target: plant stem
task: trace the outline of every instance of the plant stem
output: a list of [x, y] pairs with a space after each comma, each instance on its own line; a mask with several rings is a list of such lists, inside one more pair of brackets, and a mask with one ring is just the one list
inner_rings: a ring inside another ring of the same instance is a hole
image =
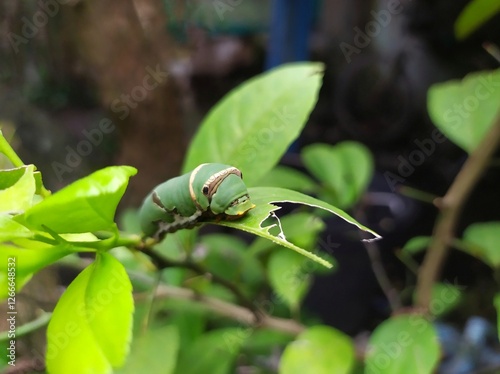
[[246, 308], [223, 301], [216, 298], [200, 295], [193, 290], [170, 286], [162, 285], [156, 290], [155, 298], [172, 298], [190, 300], [194, 302], [200, 303], [208, 309], [218, 314], [235, 320], [243, 324], [258, 328], [267, 328], [296, 335], [303, 331], [306, 328], [301, 324], [291, 319], [286, 319], [274, 317], [262, 313], [260, 318], [256, 321], [254, 313], [251, 309]]
[[449, 248], [449, 244], [453, 240], [456, 226], [464, 204], [474, 187], [487, 167], [500, 141], [500, 114], [498, 114], [493, 124], [483, 139], [464, 164], [440, 203], [440, 212], [434, 227], [433, 237], [423, 262], [419, 270], [417, 284], [417, 305], [425, 310], [428, 310], [431, 297], [432, 288], [438, 277]]
[[[403, 306], [397, 289], [392, 284], [382, 262], [378, 245], [374, 242], [363, 240], [363, 244], [369, 257], [372, 270], [377, 282], [388, 301], [393, 313], [398, 310]], [[355, 213], [354, 217], [359, 221], [362, 222], [363, 218], [361, 215], [363, 210], [360, 208]], [[362, 239], [367, 239], [368, 235], [364, 232], [360, 234]], [[377, 199], [373, 194], [369, 197], [372, 199]], [[366, 199], [364, 203], [369, 203]]]
[[0, 129], [0, 153], [3, 153], [10, 161], [13, 165], [15, 167], [20, 167], [24, 165], [23, 161], [21, 160], [14, 150], [7, 141], [3, 135], [2, 131]]
[[378, 247], [376, 243], [370, 242], [363, 242], [368, 255], [370, 259], [372, 269], [376, 279], [381, 289], [385, 295], [388, 301], [391, 308], [392, 312], [398, 311], [402, 306], [401, 300], [398, 292], [394, 287], [391, 282], [384, 267], [380, 257], [380, 252]]

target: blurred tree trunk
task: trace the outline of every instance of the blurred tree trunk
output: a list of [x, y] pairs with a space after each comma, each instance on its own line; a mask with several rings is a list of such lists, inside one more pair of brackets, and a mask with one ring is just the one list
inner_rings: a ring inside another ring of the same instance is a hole
[[75, 57], [73, 69], [77, 68], [77, 73], [90, 79], [97, 89], [101, 105], [109, 111], [117, 130], [120, 131], [121, 148], [116, 160], [117, 164], [125, 164], [137, 167], [139, 171], [138, 177], [132, 178], [124, 203], [137, 205], [153, 186], [172, 176], [178, 175], [185, 148], [185, 144], [179, 100], [173, 80], [167, 74], [168, 60], [173, 49], [165, 31], [166, 17], [160, 0], [110, 0], [106, 1], [92, 0], [83, 0], [72, 6], [62, 6], [62, 35]]

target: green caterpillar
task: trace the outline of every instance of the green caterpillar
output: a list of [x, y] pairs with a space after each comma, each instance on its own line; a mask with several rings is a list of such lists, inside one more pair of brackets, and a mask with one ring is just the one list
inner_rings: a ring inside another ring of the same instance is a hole
[[169, 180], [157, 186], [145, 199], [141, 207], [139, 215], [142, 230], [146, 235], [160, 239], [167, 233], [171, 233], [184, 228], [194, 228], [202, 219], [218, 217], [228, 219], [237, 219], [256, 206], [250, 200], [247, 189], [242, 179], [242, 172], [233, 166], [215, 163], [207, 163], [200, 165], [191, 172]]

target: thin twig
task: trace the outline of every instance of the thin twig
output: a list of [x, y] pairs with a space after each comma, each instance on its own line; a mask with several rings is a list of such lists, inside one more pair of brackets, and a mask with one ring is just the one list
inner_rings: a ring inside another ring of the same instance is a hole
[[[392, 284], [388, 276], [381, 259], [378, 245], [374, 242], [362, 241], [364, 246], [370, 259], [371, 268], [380, 287], [387, 299], [391, 308], [392, 312], [399, 310], [402, 306], [401, 300], [398, 291]], [[362, 221], [361, 216], [363, 209], [360, 207], [355, 213], [354, 217], [359, 221]], [[370, 199], [378, 199], [373, 194], [364, 200], [363, 203], [370, 204]], [[364, 239], [368, 238], [367, 233], [363, 232], [359, 235]]]
[[363, 242], [371, 262], [371, 267], [377, 281], [379, 285], [386, 297], [388, 301], [391, 308], [392, 312], [399, 310], [402, 306], [398, 291], [394, 287], [391, 282], [383, 265], [380, 256], [380, 252], [378, 247], [376, 243], [372, 242]]
[[427, 311], [431, 298], [432, 288], [437, 279], [449, 248], [449, 243], [453, 240], [456, 226], [464, 204], [472, 190], [479, 180], [484, 171], [488, 166], [491, 158], [500, 142], [500, 113], [496, 118], [495, 122], [477, 147], [466, 161], [442, 200], [440, 206], [440, 213], [434, 228], [433, 237], [425, 257], [422, 265], [419, 270], [417, 284], [417, 305]]
[[14, 167], [20, 167], [24, 165], [23, 161], [22, 161], [14, 150], [7, 141], [3, 135], [2, 131], [0, 129], [0, 153], [2, 153], [7, 157]]
[[157, 289], [154, 297], [158, 299], [165, 298], [172, 298], [188, 300], [199, 303], [206, 308], [218, 314], [218, 315], [227, 317], [237, 321], [245, 325], [251, 326], [255, 328], [267, 328], [296, 335], [303, 331], [305, 327], [299, 323], [291, 319], [285, 319], [270, 316], [262, 312], [261, 317], [258, 321], [255, 318], [254, 312], [250, 309], [229, 303], [216, 298], [201, 295], [190, 289], [161, 285]]

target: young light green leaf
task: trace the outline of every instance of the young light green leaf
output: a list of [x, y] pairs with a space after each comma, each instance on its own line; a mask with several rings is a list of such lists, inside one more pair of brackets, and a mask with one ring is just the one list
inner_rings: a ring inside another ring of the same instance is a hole
[[227, 374], [234, 373], [233, 366], [235, 360], [243, 344], [251, 333], [251, 329], [241, 328], [223, 328], [205, 334], [200, 337], [186, 349], [182, 351], [176, 371], [177, 374], [197, 374], [201, 373], [220, 374]]
[[457, 39], [464, 39], [472, 33], [483, 24], [493, 17], [496, 13], [500, 12], [500, 2], [496, 0], [471, 0], [465, 7], [459, 15], [455, 22], [454, 28]]
[[25, 238], [33, 236], [33, 233], [29, 229], [13, 220], [11, 215], [5, 214], [0, 213], [0, 242], [7, 241], [18, 238]]
[[430, 117], [439, 130], [453, 142], [469, 153], [475, 149], [493, 123], [499, 111], [500, 93], [500, 69], [490, 71], [483, 71], [470, 74], [460, 81], [455, 80], [433, 85], [429, 90], [427, 104]]
[[287, 64], [253, 78], [233, 90], [218, 103], [209, 113], [200, 127], [189, 148], [183, 168], [184, 172], [188, 172], [202, 163], [215, 162], [230, 164], [240, 169], [243, 173], [246, 185], [254, 185], [276, 165], [291, 143], [297, 138], [316, 102], [323, 75], [323, 64], [307, 62]]
[[267, 269], [268, 273], [269, 281], [275, 292], [290, 308], [294, 312], [298, 311], [301, 303], [311, 284], [311, 276], [306, 270], [306, 262], [311, 261], [295, 252], [283, 249], [272, 252], [269, 260]]
[[0, 176], [4, 180], [0, 183], [5, 186], [9, 185], [16, 176], [20, 177], [10, 186], [0, 190], [0, 212], [11, 213], [21, 213], [30, 208], [33, 204], [33, 200], [36, 190], [36, 182], [34, 176], [34, 165], [28, 165], [16, 169], [4, 170], [0, 171]]
[[415, 254], [420, 252], [426, 249], [429, 245], [432, 239], [431, 237], [427, 236], [418, 236], [412, 238], [406, 243], [402, 249], [402, 251], [406, 252], [410, 254]]
[[305, 373], [324, 374], [336, 373], [334, 374], [350, 373], [355, 363], [355, 353], [354, 346], [350, 338], [341, 332], [331, 327], [327, 326], [318, 325], [310, 328], [299, 334], [297, 338], [287, 346], [281, 358], [279, 369], [279, 374], [301, 374]]
[[13, 186], [16, 182], [17, 183], [22, 176], [25, 175], [27, 169], [35, 167], [33, 165], [26, 165], [20, 167], [8, 169], [4, 169], [0, 170], [0, 190], [3, 190]]
[[414, 314], [415, 315], [399, 315], [391, 318], [385, 321], [376, 328], [370, 337], [369, 346], [365, 361], [367, 374], [398, 374], [402, 373], [409, 374], [413, 374], [432, 373], [438, 364], [440, 356], [440, 349], [437, 334], [432, 324], [422, 316]]
[[173, 374], [175, 369], [179, 347], [179, 341], [180, 339], [179, 332], [176, 326], [168, 325], [157, 328], [148, 330], [142, 335], [134, 339], [131, 349], [131, 353], [124, 367], [119, 370], [115, 370], [115, 374], [123, 374], [152, 373]]
[[130, 177], [136, 174], [136, 169], [128, 166], [113, 166], [99, 170], [84, 178], [80, 179], [45, 199], [14, 219], [32, 228], [43, 231], [46, 227], [57, 233], [79, 233], [110, 229], [114, 223], [114, 217], [116, 208], [125, 191]]
[[464, 244], [460, 249], [482, 260], [490, 266], [494, 268], [500, 267], [500, 253], [499, 249], [500, 237], [500, 221], [492, 221], [494, 222], [476, 223], [467, 227], [463, 234]]
[[349, 207], [356, 203], [364, 192], [372, 178], [374, 168], [374, 164], [372, 156], [369, 150], [360, 143], [351, 141], [345, 141], [334, 146], [319, 143], [308, 146], [302, 150], [301, 155], [305, 165], [308, 169], [323, 185], [326, 190], [328, 196], [333, 197], [332, 204], [344, 209]]
[[47, 337], [48, 341], [46, 359], [48, 371], [52, 374], [81, 373], [111, 373], [112, 367], [120, 367], [124, 362], [129, 349], [131, 336], [133, 304], [131, 283], [122, 265], [108, 253], [98, 253], [95, 262], [80, 273], [67, 289], [57, 304], [47, 331]]
[[336, 215], [347, 222], [366, 232], [371, 234], [375, 237], [369, 240], [379, 239], [381, 237], [377, 233], [360, 224], [345, 212], [329, 204], [314, 198], [292, 190], [269, 187], [255, 187], [249, 189], [249, 194], [256, 207], [245, 214], [241, 219], [233, 221], [210, 221], [213, 223], [246, 231], [265, 238], [272, 241], [277, 244], [287, 247], [311, 259], [316, 262], [325, 266], [331, 268], [332, 264], [311, 252], [305, 250], [289, 242], [286, 238], [286, 233], [283, 235], [273, 235], [268, 231], [279, 225], [279, 221], [273, 225], [262, 227], [263, 222], [274, 212], [281, 208], [273, 203], [291, 203], [307, 205], [316, 208], [322, 209]]

